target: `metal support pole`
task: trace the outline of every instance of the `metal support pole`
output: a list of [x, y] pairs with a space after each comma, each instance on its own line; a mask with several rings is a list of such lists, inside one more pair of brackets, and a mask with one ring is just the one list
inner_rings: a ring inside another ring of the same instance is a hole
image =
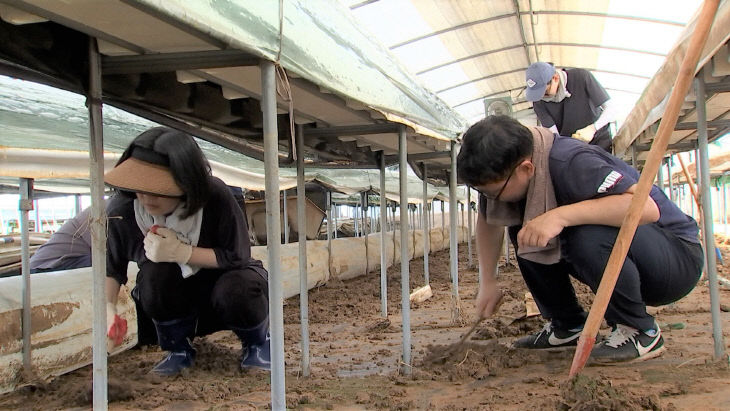
[[306, 377], [310, 375], [309, 325], [308, 294], [307, 250], [306, 223], [306, 196], [304, 176], [304, 146], [303, 125], [298, 124], [295, 137], [296, 151], [297, 156], [296, 160], [297, 170], [297, 221], [299, 264], [300, 288], [300, 313], [301, 335], [301, 367], [302, 375]]
[[727, 238], [727, 190], [725, 185], [725, 181], [727, 177], [724, 173], [722, 176], [722, 222], [723, 232]]
[[108, 405], [107, 378], [107, 351], [106, 347], [107, 337], [105, 281], [106, 283], [106, 221], [105, 204], [103, 199], [104, 191], [104, 178], [103, 128], [102, 111], [101, 58], [98, 50], [96, 38], [89, 38], [89, 94], [88, 98], [90, 143], [89, 144], [90, 166], [90, 187], [92, 206], [90, 227], [92, 242], [92, 291], [93, 320], [92, 331], [93, 395], [93, 409], [98, 410], [106, 410]]
[[[699, 156], [700, 156], [699, 152], [699, 148], [698, 148], [694, 151], [695, 155], [696, 181], [696, 187], [700, 185], [701, 183], [702, 176], [701, 175], [701, 166], [699, 160], [700, 160]], [[698, 139], [698, 144], [699, 142], [699, 137]]]
[[423, 206], [425, 203], [424, 201], [422, 204], [418, 204], [418, 215], [417, 213], [418, 218], [417, 223], [418, 221], [418, 228], [423, 228]]
[[504, 248], [505, 266], [510, 264], [510, 245], [511, 241], [509, 235], [508, 228], [506, 227], [505, 226], [503, 240]]
[[709, 282], [711, 313], [713, 329], [714, 349], [715, 359], [722, 359], [725, 355], [725, 346], [723, 337], [716, 263], [713, 224], [712, 202], [710, 196], [710, 180], [708, 146], [705, 85], [703, 79], [703, 68], [695, 80], [696, 94], [697, 123], [699, 160], [701, 172], [700, 185], [702, 204], [702, 222], [704, 226], [704, 236], [706, 259], [707, 274]]
[[365, 246], [366, 272], [366, 274], [370, 272], [369, 261], [369, 253], [368, 234], [369, 232], [367, 224], [367, 215], [368, 195], [366, 191], [361, 194], [361, 213], [363, 220], [362, 227], [364, 244]]
[[392, 215], [391, 221], [393, 236], [392, 234], [393, 250], [394, 250], [393, 255], [393, 264], [396, 264], [398, 258], [398, 254], [396, 251], [396, 224], [395, 217], [396, 207], [400, 207], [394, 202], [391, 209]]
[[461, 227], [466, 227], [466, 223], [465, 218], [466, 220], [464, 203], [460, 202], [459, 203], [460, 209]]
[[338, 237], [337, 230], [338, 232], [337, 225], [337, 221], [339, 214], [339, 209], [336, 204], [332, 203], [331, 192], [327, 192], [329, 193], [330, 202], [330, 206], [332, 209], [333, 223], [334, 225], [333, 230], [334, 238], [337, 239]]
[[472, 220], [473, 216], [471, 202], [471, 189], [467, 185], [467, 228], [468, 234], [467, 238], [468, 258], [468, 266], [470, 269], [474, 267], [473, 260], [472, 243], [473, 233], [473, 229]]
[[424, 249], [423, 253], [424, 275], [424, 279], [425, 285], [429, 285], [430, 283], [429, 263], [430, 241], [429, 213], [428, 210], [428, 194], [427, 171], [427, 165], [422, 162], [423, 188], [423, 211], [422, 215], [423, 219], [423, 233], [424, 241], [423, 239]]
[[381, 152], [380, 159], [380, 204], [381, 226], [381, 238], [380, 245], [381, 259], [381, 276], [380, 280], [381, 296], [381, 313], [382, 317], [387, 318], [387, 270], [386, 257], [387, 255], [385, 241], [386, 241], [387, 207], [385, 193], [385, 156], [384, 152]]
[[325, 195], [326, 197], [326, 206], [327, 228], [327, 239], [328, 261], [328, 272], [332, 266], [331, 262], [332, 256], [332, 245], [333, 229], [333, 225], [336, 227], [333, 223], [332, 219], [333, 215], [331, 192], [328, 190]]
[[635, 144], [631, 144], [631, 162], [632, 166], [638, 170], [637, 166], [637, 162], [636, 149]]
[[285, 188], [282, 192], [282, 196], [283, 200], [282, 204], [283, 208], [283, 218], [284, 240], [284, 244], [289, 244], [289, 233], [290, 233], [288, 217], [287, 191]]
[[19, 197], [20, 226], [21, 236], [21, 261], [22, 283], [22, 334], [23, 342], [22, 357], [24, 370], [29, 373], [32, 373], [31, 352], [31, 317], [32, 307], [30, 274], [29, 211], [33, 209], [33, 179], [25, 178], [20, 178], [19, 183]]
[[34, 231], [37, 232], [42, 232], [42, 223], [40, 218], [40, 214], [38, 208], [38, 201], [34, 199]]
[[408, 210], [407, 173], [407, 145], [405, 127], [401, 125], [399, 128], [399, 167], [400, 199], [401, 213], [400, 220], [401, 260], [402, 328], [402, 345], [403, 355], [401, 372], [406, 375], [411, 375], [412, 371], [411, 366], [411, 347], [410, 314], [410, 292], [408, 242], [408, 237], [409, 225], [407, 216]]
[[[408, 231], [410, 232], [412, 238], [412, 242], [414, 246], [414, 256], [415, 254], [416, 235], [417, 217], [417, 205], [413, 203], [413, 208], [410, 213], [412, 220], [409, 227], [413, 229]], [[409, 209], [410, 211], [410, 206]]]
[[661, 191], [664, 191], [664, 181], [663, 166], [663, 162], [658, 169], [657, 174], [657, 178], [658, 186]]
[[457, 173], [456, 169], [457, 163], [457, 157], [456, 142], [452, 140], [451, 145], [451, 164], [449, 184], [450, 234], [450, 270], [452, 282], [453, 303], [452, 320], [456, 321], [461, 317], [460, 308], [460, 303], [458, 287], [458, 260], [457, 213], [458, 209], [456, 192], [457, 182]]
[[352, 217], [354, 228], [354, 235], [355, 237], [359, 237], [359, 231], [358, 206], [356, 203], [352, 210]]
[[266, 202], [267, 254], [269, 277], [269, 297], [271, 352], [271, 398], [272, 410], [282, 410], [286, 409], [285, 384], [284, 335], [283, 322], [283, 300], [281, 266], [281, 224], [279, 202], [280, 198], [279, 179], [277, 114], [274, 63], [263, 60], [260, 64], [261, 70], [262, 92], [261, 108], [263, 113], [263, 128]]
[[675, 197], [673, 184], [671, 167], [672, 159], [673, 156], [670, 155], [667, 160], [667, 169], [668, 181], [669, 195], [670, 201], [675, 202]]
[[[442, 230], [445, 230], [445, 203], [442, 199], [441, 201], [441, 224]], [[445, 231], [444, 232], [445, 234]]]
[[435, 227], [436, 225], [436, 202], [435, 204], [436, 199], [434, 198], [435, 199], [431, 199], [431, 227]]
[[74, 197], [75, 215], [78, 215], [82, 210], [81, 196], [80, 194], [76, 194]]

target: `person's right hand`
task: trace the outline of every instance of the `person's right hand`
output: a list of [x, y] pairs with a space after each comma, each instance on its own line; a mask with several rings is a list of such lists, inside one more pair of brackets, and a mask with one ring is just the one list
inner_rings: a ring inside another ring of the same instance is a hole
[[481, 287], [476, 299], [476, 313], [478, 317], [489, 318], [497, 312], [502, 302], [503, 294], [501, 290], [495, 285], [485, 287]]
[[107, 347], [108, 351], [120, 345], [127, 333], [127, 321], [119, 316], [116, 309], [116, 304], [108, 301], [106, 305], [107, 329]]
[[192, 246], [184, 243], [179, 240], [175, 231], [165, 227], [153, 226], [147, 233], [143, 241], [145, 254], [149, 260], [156, 263], [165, 262], [173, 262], [181, 264], [187, 264], [192, 254]]
[[594, 124], [590, 124], [582, 129], [576, 131], [572, 136], [573, 138], [578, 139], [587, 143], [591, 141], [595, 135], [596, 129]]

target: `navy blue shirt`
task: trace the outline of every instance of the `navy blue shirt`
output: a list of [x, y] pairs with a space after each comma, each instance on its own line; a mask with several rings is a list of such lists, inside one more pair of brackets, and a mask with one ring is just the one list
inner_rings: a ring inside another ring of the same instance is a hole
[[[596, 146], [590, 145], [575, 139], [556, 135], [549, 157], [549, 167], [558, 206], [576, 203], [585, 200], [624, 193], [630, 186], [638, 183], [639, 173], [625, 162]], [[649, 194], [659, 208], [660, 217], [656, 224], [684, 240], [694, 243], [699, 243], [697, 221], [682, 212], [677, 206], [668, 199], [664, 192], [654, 185]]]

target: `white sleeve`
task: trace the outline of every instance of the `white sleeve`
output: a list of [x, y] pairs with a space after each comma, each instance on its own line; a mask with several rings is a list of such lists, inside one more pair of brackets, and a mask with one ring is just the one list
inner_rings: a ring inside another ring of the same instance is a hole
[[559, 134], [558, 130], [555, 124], [548, 129], [554, 134]]
[[594, 124], [596, 129], [599, 130], [607, 124], [616, 120], [616, 114], [615, 105], [609, 98], [605, 103], [601, 105], [602, 111], [599, 117]]

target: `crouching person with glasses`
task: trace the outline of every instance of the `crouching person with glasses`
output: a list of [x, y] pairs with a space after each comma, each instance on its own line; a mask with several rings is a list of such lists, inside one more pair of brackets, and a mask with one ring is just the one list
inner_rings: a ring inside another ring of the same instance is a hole
[[[570, 275], [596, 292], [621, 224], [631, 202], [639, 177], [638, 172], [621, 160], [598, 147], [573, 138], [560, 136], [543, 127], [526, 127], [508, 116], [492, 116], [479, 121], [466, 131], [457, 161], [459, 178], [481, 193], [476, 231], [477, 249], [482, 276], [476, 303], [478, 316], [490, 317], [498, 307], [502, 295], [496, 284], [495, 276], [505, 226], [515, 248], [520, 271], [546, 323], [541, 331], [515, 340], [514, 347], [529, 349], [566, 349], [576, 345], [587, 315], [577, 299], [570, 280]], [[594, 363], [610, 363], [642, 360], [659, 356], [665, 349], [661, 331], [653, 317], [647, 313], [646, 306], [658, 306], [675, 302], [690, 292], [699, 280], [704, 262], [696, 222], [672, 203], [658, 187], [654, 186], [651, 191], [606, 312], [605, 319], [612, 328], [610, 335], [594, 347], [590, 357]]]

